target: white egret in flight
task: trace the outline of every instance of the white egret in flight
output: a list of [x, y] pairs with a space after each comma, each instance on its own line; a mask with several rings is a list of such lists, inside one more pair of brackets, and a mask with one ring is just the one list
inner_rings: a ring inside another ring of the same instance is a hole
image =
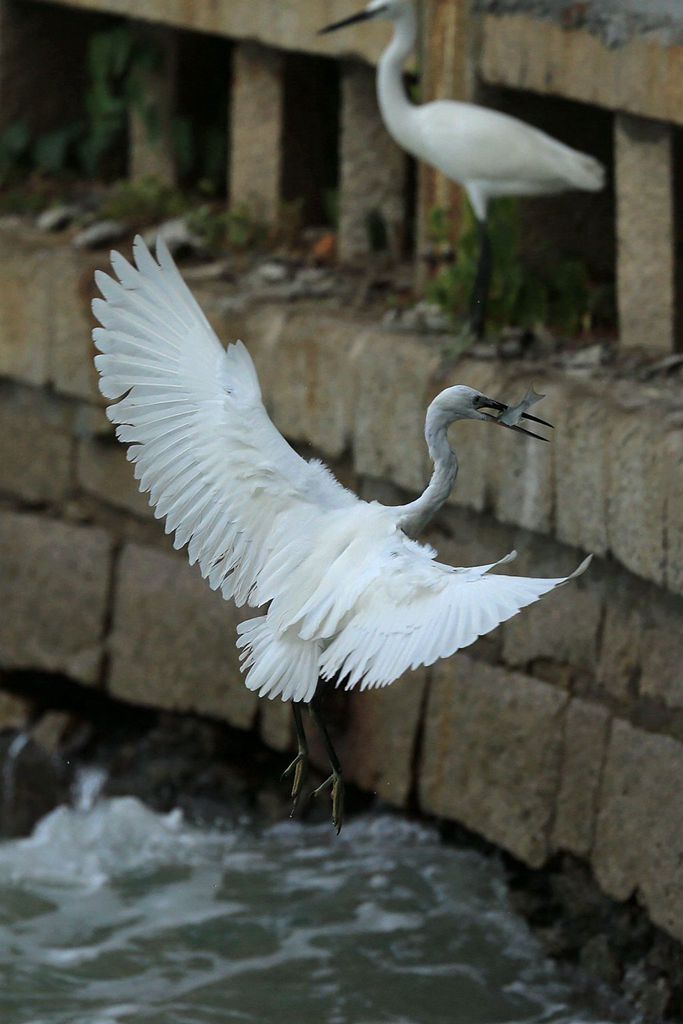
[[[505, 414], [508, 407], [467, 386], [448, 387], [436, 397], [427, 410], [425, 436], [435, 470], [422, 496], [396, 508], [362, 500], [341, 485], [321, 462], [301, 459], [273, 425], [263, 405], [256, 370], [245, 346], [239, 341], [224, 349], [182, 278], [161, 238], [155, 260], [139, 236], [134, 243], [135, 266], [114, 251], [110, 258], [117, 280], [99, 271], [95, 277], [103, 298], [93, 300], [93, 311], [101, 326], [93, 331], [102, 394], [113, 403], [107, 412], [135, 467], [135, 475], [178, 550], [187, 545], [189, 559], [222, 597], [266, 611], [237, 627], [247, 687], [260, 695], [292, 702], [300, 751], [287, 772], [294, 775], [292, 797], [296, 807], [307, 768], [308, 755], [301, 711], [308, 704], [320, 726], [331, 764], [331, 775], [321, 788], [332, 787], [334, 825], [341, 828], [343, 801], [341, 769], [314, 701], [321, 680], [334, 680], [348, 689], [386, 686], [405, 672], [455, 653], [567, 580], [493, 575], [490, 570], [510, 559], [465, 569], [436, 562], [435, 551], [414, 539], [450, 495], [459, 466], [446, 434], [450, 424], [461, 418], [499, 424], [491, 410]], [[531, 391], [502, 426], [527, 434], [518, 419], [543, 422], [525, 412], [538, 397]]]
[[550, 194], [572, 189], [595, 191], [604, 186], [604, 168], [596, 159], [573, 149], [518, 119], [494, 110], [469, 103], [444, 100], [414, 106], [407, 97], [402, 72], [404, 63], [414, 48], [417, 36], [417, 21], [413, 0], [371, 0], [365, 10], [321, 29], [322, 35], [368, 19], [385, 19], [395, 23], [395, 35], [380, 59], [377, 77], [378, 100], [385, 126], [396, 142], [416, 158], [434, 166], [446, 176], [464, 187], [477, 220], [480, 245], [480, 257], [470, 305], [471, 325], [477, 336], [483, 336], [492, 262], [491, 244], [487, 226], [487, 213], [490, 200], [500, 197]]

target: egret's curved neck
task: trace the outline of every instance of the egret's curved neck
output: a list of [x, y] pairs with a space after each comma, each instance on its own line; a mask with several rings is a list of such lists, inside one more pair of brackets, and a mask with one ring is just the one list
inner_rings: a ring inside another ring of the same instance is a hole
[[396, 21], [394, 37], [380, 59], [377, 78], [378, 101], [384, 121], [393, 137], [407, 150], [414, 153], [416, 129], [412, 126], [415, 118], [415, 108], [407, 98], [403, 80], [403, 64], [414, 48], [417, 37], [417, 22], [414, 6], [408, 5]]
[[446, 501], [454, 485], [458, 471], [458, 463], [456, 455], [449, 445], [447, 431], [449, 424], [453, 422], [453, 417], [445, 414], [434, 401], [428, 409], [425, 426], [425, 437], [434, 468], [429, 484], [421, 496], [414, 501], [397, 509], [399, 516], [398, 525], [409, 537], [416, 537]]

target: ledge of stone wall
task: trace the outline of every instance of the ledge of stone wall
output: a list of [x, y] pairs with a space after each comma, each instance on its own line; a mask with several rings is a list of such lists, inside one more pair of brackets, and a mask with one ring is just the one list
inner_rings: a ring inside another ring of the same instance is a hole
[[[636, 893], [656, 923], [683, 940], [683, 837], [677, 825], [683, 812], [683, 543], [680, 538], [682, 437], [676, 390], [507, 362], [443, 359], [441, 342], [380, 330], [330, 306], [264, 306], [236, 315], [226, 313], [222, 286], [205, 284], [196, 289], [224, 339], [244, 337], [258, 365], [267, 403], [278, 425], [304, 453], [325, 455], [342, 480], [367, 497], [399, 503], [423, 487], [428, 469], [422, 434], [425, 406], [439, 388], [460, 380], [514, 401], [531, 380], [548, 395], [544, 409], [557, 428], [549, 447], [472, 422], [453, 430], [462, 465], [458, 489], [429, 536], [446, 562], [477, 564], [517, 547], [517, 571], [549, 575], [571, 570], [585, 549], [600, 555], [586, 576], [435, 669], [414, 673], [386, 691], [334, 695], [340, 749], [351, 780], [399, 807], [414, 801], [426, 812], [460, 821], [532, 865], [541, 866], [557, 851], [570, 851], [590, 863], [606, 893], [623, 900]], [[95, 387], [89, 332], [93, 269], [107, 261], [75, 254], [66, 245], [8, 227], [0, 231], [0, 549], [0, 672], [38, 671], [62, 674], [136, 704], [208, 714], [244, 729], [256, 728], [271, 747], [284, 751], [292, 744], [288, 706], [259, 701], [241, 684], [233, 642], [239, 613], [209, 589], [171, 546], [137, 490], [122, 448], [114, 442]]]
[[322, 27], [348, 16], [349, 10], [345, 0], [286, 0], [257, 0], [232, 0], [228, 3], [202, 2], [188, 3], [183, 0], [43, 0], [52, 4], [56, 2], [70, 7], [122, 16], [192, 31], [204, 32], [233, 39], [254, 41], [276, 48], [329, 56], [350, 56], [376, 63], [386, 40], [386, 27], [381, 24], [368, 24], [357, 27], [352, 26], [340, 37], [321, 37], [317, 34]]

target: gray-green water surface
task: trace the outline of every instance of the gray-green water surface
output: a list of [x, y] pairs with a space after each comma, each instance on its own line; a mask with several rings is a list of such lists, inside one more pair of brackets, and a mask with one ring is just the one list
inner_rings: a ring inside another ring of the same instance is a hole
[[508, 909], [503, 874], [489, 858], [443, 845], [434, 830], [389, 816], [364, 816], [348, 824], [338, 839], [330, 828], [290, 823], [265, 828], [246, 818], [220, 830], [203, 830], [186, 825], [179, 812], [157, 815], [132, 798], [101, 801], [85, 812], [61, 807], [42, 822], [30, 839], [0, 843], [0, 1019], [3, 1024], [225, 1024], [308, 1024], [596, 1024], [599, 1020], [545, 957], [523, 922]]

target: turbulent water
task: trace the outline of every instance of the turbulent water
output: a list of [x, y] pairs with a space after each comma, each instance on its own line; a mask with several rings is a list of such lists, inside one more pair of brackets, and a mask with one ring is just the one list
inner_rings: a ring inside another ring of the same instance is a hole
[[132, 798], [102, 801], [87, 809], [59, 808], [42, 822], [30, 839], [0, 843], [0, 1019], [3, 1024], [200, 1024], [238, 1022], [293, 1024], [588, 1024], [601, 1020], [586, 1007], [545, 959], [523, 922], [507, 909], [503, 875], [488, 858], [444, 846], [432, 830], [388, 816], [366, 816], [349, 823], [338, 840], [329, 828], [289, 823], [263, 828], [247, 818], [221, 830], [201, 830], [185, 824], [179, 812], [157, 815]]

